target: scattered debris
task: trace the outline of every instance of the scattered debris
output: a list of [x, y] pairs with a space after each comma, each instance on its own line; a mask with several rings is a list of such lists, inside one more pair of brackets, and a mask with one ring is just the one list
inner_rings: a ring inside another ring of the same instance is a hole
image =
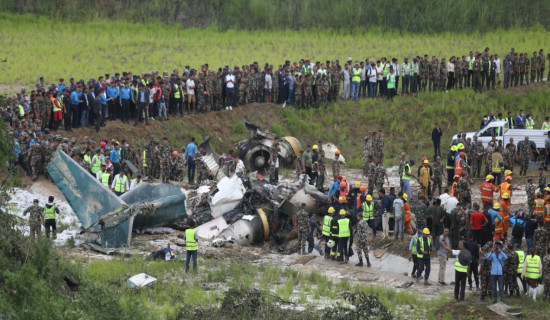
[[381, 303], [376, 296], [370, 296], [362, 292], [358, 293], [344, 292], [341, 294], [345, 299], [345, 300], [351, 304], [351, 307], [344, 306], [339, 302], [332, 308], [327, 308], [322, 318], [325, 319], [376, 319], [391, 320], [395, 318], [389, 309]]
[[506, 317], [514, 316], [516, 317], [521, 315], [521, 312], [508, 312], [508, 311], [511, 307], [501, 302], [487, 306], [488, 309], [492, 311], [501, 316]]
[[140, 288], [151, 285], [152, 284], [158, 281], [157, 280], [157, 279], [144, 273], [140, 273], [140, 274], [135, 275], [127, 280], [126, 284], [130, 287], [133, 288]]
[[404, 283], [401, 285], [396, 287], [398, 288], [405, 289], [413, 285], [415, 283], [411, 281], [409, 282]]

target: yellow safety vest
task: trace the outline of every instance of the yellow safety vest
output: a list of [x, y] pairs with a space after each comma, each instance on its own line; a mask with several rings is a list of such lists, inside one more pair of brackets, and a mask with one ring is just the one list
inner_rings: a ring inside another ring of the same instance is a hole
[[361, 71], [360, 69], [353, 68], [352, 71], [353, 74], [352, 78], [352, 82], [359, 82], [361, 81], [360, 77]]
[[19, 104], [18, 106], [19, 110], [20, 117], [24, 117], [25, 114], [23, 106]]
[[114, 177], [115, 181], [115, 185], [114, 190], [116, 192], [123, 193], [127, 190], [125, 190], [125, 186], [127, 182], [127, 178], [128, 177], [124, 176], [121, 182], [120, 179], [120, 174], [118, 174]]
[[324, 217], [322, 234], [326, 236], [330, 236], [331, 235], [330, 231], [331, 227], [332, 216], [328, 215], [325, 215]]
[[411, 172], [411, 168], [409, 164], [406, 164], [404, 167], [404, 169], [402, 175], [402, 180], [406, 180], [408, 181], [410, 180], [410, 176], [406, 175], [407, 170], [410, 174]]
[[543, 215], [544, 213], [544, 200], [539, 198], [536, 198], [534, 202], [535, 207], [534, 210], [534, 214], [539, 215]]
[[49, 207], [49, 209], [46, 205], [44, 208], [45, 213], [44, 218], [44, 219], [49, 220], [57, 218], [55, 213], [56, 207], [54, 206]]
[[146, 158], [146, 152], [144, 149], [143, 153], [142, 158], [143, 156], [143, 166], [144, 168], [147, 167]]
[[536, 255], [535, 256], [529, 255], [528, 255], [526, 259], [527, 266], [525, 274], [525, 277], [530, 279], [534, 279], [538, 280], [540, 276], [540, 271], [539, 266], [540, 260], [540, 256]]
[[526, 119], [525, 128], [528, 129], [533, 129], [534, 127], [534, 121], [531, 119]]
[[101, 173], [101, 182], [104, 186], [109, 187], [109, 183], [110, 173], [106, 172], [102, 172], [104, 173]]
[[416, 244], [417, 245], [418, 238], [415, 234], [412, 239], [413, 239], [413, 244], [411, 250], [412, 255], [417, 255], [417, 248]]
[[546, 212], [547, 212], [544, 218], [544, 222], [547, 223], [549, 223], [550, 221], [550, 204], [548, 204], [544, 207], [546, 207]]
[[349, 223], [349, 219], [347, 218], [338, 219], [339, 231], [338, 237], [340, 238], [349, 237], [350, 235]]
[[58, 99], [54, 99], [53, 98], [52, 103], [53, 112], [61, 111], [61, 109], [57, 107], [57, 104], [56, 106], [55, 101], [58, 101], [58, 102], [61, 107], [61, 102], [59, 102], [59, 100]]
[[138, 182], [137, 183], [137, 178], [135, 179], [133, 179], [132, 182], [135, 186], [136, 187], [142, 184], [143, 182], [143, 180], [141, 180]]
[[394, 89], [395, 87], [395, 76], [396, 75], [392, 74], [391, 73], [390, 78], [387, 83], [387, 88], [390, 89]]
[[185, 232], [186, 246], [186, 250], [189, 251], [197, 251], [198, 249], [198, 244], [196, 240], [195, 239], [195, 230], [193, 229], [187, 229]]
[[175, 99], [179, 99], [181, 96], [179, 89], [179, 86], [176, 84], [174, 84], [174, 89], [175, 89], [174, 93], [174, 97]]
[[473, 65], [475, 61], [475, 58], [473, 58], [469, 61], [468, 70], [473, 70]]
[[374, 219], [374, 203], [372, 202], [371, 201], [370, 205], [365, 201], [362, 205], [363, 212], [362, 213], [363, 220], [368, 221]]
[[91, 157], [89, 155], [85, 154], [84, 157], [84, 161], [91, 165]]
[[101, 162], [98, 156], [96, 155], [94, 155], [92, 159], [94, 160], [93, 165], [91, 168], [91, 173], [95, 175], [97, 172], [101, 170]]
[[[420, 243], [420, 252], [417, 253], [417, 257], [419, 258], [423, 258], [424, 257], [423, 252], [426, 251], [424, 245], [424, 237], [420, 237], [419, 239]], [[431, 246], [431, 239], [429, 238], [427, 238], [428, 248]]]
[[517, 272], [519, 274], [521, 274], [523, 270], [525, 258], [525, 253], [523, 250], [519, 250], [515, 252], [518, 254], [518, 258], [519, 262]]
[[468, 266], [465, 266], [460, 263], [458, 258], [457, 256], [455, 263], [455, 270], [462, 273], [467, 273], [468, 269]]

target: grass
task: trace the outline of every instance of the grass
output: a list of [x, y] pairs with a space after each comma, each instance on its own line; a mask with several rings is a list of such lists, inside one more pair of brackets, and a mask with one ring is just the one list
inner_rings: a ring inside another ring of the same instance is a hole
[[[470, 50], [483, 50], [486, 46], [503, 57], [513, 45], [517, 51], [530, 53], [541, 48], [547, 36], [546, 30], [539, 26], [531, 29], [493, 30], [489, 33], [472, 35], [468, 33], [411, 34], [372, 29], [368, 30], [346, 30], [341, 32], [316, 29], [293, 31], [260, 30], [254, 31], [220, 31], [214, 28], [202, 29], [185, 29], [178, 25], [148, 24], [137, 24], [99, 20], [92, 22], [62, 22], [58, 20], [28, 15], [16, 15], [1, 13], [0, 18], [0, 40], [3, 45], [0, 58], [7, 57], [8, 61], [1, 64], [0, 84], [33, 86], [40, 74], [44, 75], [47, 83], [56, 82], [59, 77], [81, 79], [96, 78], [102, 74], [131, 70], [135, 73], [148, 72], [154, 69], [161, 71], [183, 70], [185, 64], [196, 68], [207, 62], [213, 70], [226, 65], [242, 65], [258, 61], [262, 66], [265, 61], [278, 65], [286, 60], [297, 61], [303, 57], [321, 61], [338, 59], [342, 62], [350, 55], [355, 61], [367, 58], [392, 57], [402, 58], [408, 56], [428, 54], [443, 57], [468, 54]], [[369, 41], [357, 41], [362, 38]]]

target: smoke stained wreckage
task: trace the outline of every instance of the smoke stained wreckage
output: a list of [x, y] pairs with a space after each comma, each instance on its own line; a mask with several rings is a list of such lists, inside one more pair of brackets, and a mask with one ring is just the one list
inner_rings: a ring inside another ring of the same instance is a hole
[[[95, 246], [110, 248], [130, 247], [133, 233], [152, 227], [170, 227], [181, 230], [188, 228], [190, 220], [196, 221], [198, 236], [204, 239], [213, 239], [214, 246], [223, 246], [227, 243], [234, 243], [245, 246], [269, 241], [278, 251], [293, 252], [286, 245], [295, 235], [292, 231], [292, 216], [304, 202], [310, 213], [326, 212], [328, 203], [326, 195], [319, 191], [305, 178], [297, 181], [283, 180], [277, 185], [271, 184], [261, 176], [269, 172], [269, 151], [275, 138], [280, 140], [279, 161], [283, 167], [293, 168], [301, 149], [300, 141], [293, 137], [279, 137], [252, 124], [244, 122], [251, 134], [249, 139], [236, 143], [237, 154], [244, 162], [248, 175], [240, 177], [231, 172], [230, 164], [222, 164], [220, 156], [209, 146], [209, 136], [199, 146], [207, 152], [202, 158], [208, 168], [211, 180], [198, 185], [181, 185], [157, 183], [150, 180], [118, 197], [104, 186], [61, 150], [56, 152], [47, 170], [81, 223], [81, 234], [86, 234], [86, 241]], [[322, 145], [329, 156], [337, 149], [333, 144]], [[139, 171], [131, 162], [128, 166], [134, 175]]]

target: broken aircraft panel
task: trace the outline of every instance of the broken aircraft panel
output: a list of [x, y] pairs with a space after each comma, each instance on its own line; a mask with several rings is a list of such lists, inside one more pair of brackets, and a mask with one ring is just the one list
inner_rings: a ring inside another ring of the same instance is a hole
[[62, 151], [58, 150], [52, 155], [52, 160], [48, 166], [48, 172], [65, 197], [81, 223], [84, 232], [98, 234], [100, 238], [100, 245], [107, 247], [116, 247], [129, 246], [131, 242], [131, 235], [133, 228], [144, 228], [168, 224], [180, 219], [187, 217], [185, 209], [185, 196], [178, 186], [162, 185], [155, 186], [147, 184], [143, 184], [133, 190], [129, 191], [119, 198]]

